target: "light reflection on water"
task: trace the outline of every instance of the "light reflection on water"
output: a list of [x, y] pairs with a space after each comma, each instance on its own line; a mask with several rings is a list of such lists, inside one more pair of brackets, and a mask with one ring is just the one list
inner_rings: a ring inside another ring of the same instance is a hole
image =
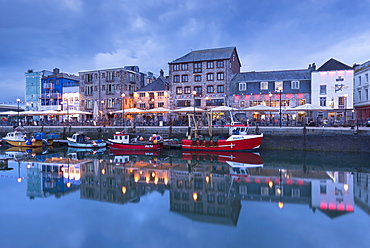
[[[10, 244], [21, 247], [66, 247], [106, 246], [111, 247], [121, 245], [128, 247], [168, 247], [172, 246], [187, 247], [195, 242], [201, 247], [221, 247], [246, 243], [260, 247], [276, 245], [276, 241], [284, 242], [278, 246], [305, 247], [340, 247], [366, 244], [369, 240], [369, 218], [370, 210], [368, 189], [370, 173], [369, 154], [354, 154], [306, 152], [262, 151], [260, 153], [196, 153], [167, 150], [162, 153], [137, 152], [132, 155], [121, 151], [85, 150], [56, 148], [50, 151], [45, 149], [22, 151], [15, 149], [8, 151], [2, 150], [0, 156], [13, 158], [2, 164], [0, 175], [0, 196], [2, 200], [1, 228], [9, 235], [0, 241], [0, 248]], [[56, 231], [66, 239], [59, 244], [52, 238]], [[17, 239], [19, 233], [25, 233], [26, 239]], [[147, 242], [141, 236], [147, 237]], [[42, 230], [43, 238], [39, 235]]]

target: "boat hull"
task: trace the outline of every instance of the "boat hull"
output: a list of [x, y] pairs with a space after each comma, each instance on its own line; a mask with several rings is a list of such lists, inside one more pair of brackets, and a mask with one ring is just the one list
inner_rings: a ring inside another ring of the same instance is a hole
[[182, 139], [182, 150], [199, 151], [205, 151], [203, 150], [212, 151], [228, 151], [237, 152], [250, 151], [255, 150], [259, 148], [263, 138], [263, 134], [259, 135], [242, 135], [244, 136], [239, 135], [235, 136], [235, 140], [233, 136], [225, 140], [220, 139], [215, 141], [211, 140], [207, 141], [205, 140]]
[[[6, 140], [7, 143], [13, 146], [20, 147], [27, 147], [31, 148], [40, 147], [46, 146], [45, 145], [42, 140], [37, 140], [33, 142], [30, 143], [32, 144], [26, 144], [31, 142], [29, 141], [18, 141]], [[47, 146], [52, 146], [53, 144], [53, 139], [49, 139], [47, 140], [48, 144]]]
[[163, 143], [156, 143], [158, 144], [150, 143], [129, 143], [125, 144], [117, 143], [112, 143], [108, 146], [112, 149], [125, 150], [129, 150], [148, 151], [157, 151], [162, 149], [163, 147]]
[[79, 143], [72, 141], [68, 139], [68, 147], [81, 148], [99, 148], [106, 147], [107, 144], [104, 142], [88, 143]]

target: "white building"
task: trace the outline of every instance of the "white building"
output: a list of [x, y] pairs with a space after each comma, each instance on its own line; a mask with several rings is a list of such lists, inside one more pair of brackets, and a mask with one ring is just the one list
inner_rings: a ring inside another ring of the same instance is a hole
[[311, 90], [312, 98], [311, 102], [312, 104], [331, 108], [332, 110], [328, 111], [328, 117], [343, 123], [347, 123], [348, 119], [353, 118], [353, 82], [354, 72], [353, 68], [332, 58], [329, 60], [316, 70], [312, 72], [312, 79]]
[[369, 61], [359, 65], [355, 65], [354, 70], [355, 68], [354, 77], [354, 106], [356, 110], [356, 115], [358, 120], [365, 120], [369, 118], [370, 118], [370, 109], [369, 86], [369, 81], [370, 65], [370, 61]]

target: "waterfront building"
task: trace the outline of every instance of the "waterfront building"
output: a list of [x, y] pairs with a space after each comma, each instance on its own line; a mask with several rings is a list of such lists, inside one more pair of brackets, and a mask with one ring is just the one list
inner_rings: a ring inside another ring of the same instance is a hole
[[237, 52], [236, 47], [226, 47], [224, 48], [219, 48], [193, 51], [169, 63], [170, 99], [170, 105], [171, 109], [192, 106], [203, 108], [207, 107], [228, 105], [228, 100], [229, 85], [231, 80], [235, 74], [240, 73], [241, 64]]
[[[311, 67], [311, 64], [308, 69], [294, 70], [266, 71], [254, 72], [256, 71], [237, 73], [230, 83], [230, 106], [242, 109], [258, 105], [262, 105], [279, 108], [294, 107], [308, 103], [311, 103], [311, 72], [316, 69], [314, 63]], [[258, 112], [253, 113], [253, 118], [260, 119], [269, 118], [270, 112], [267, 116]]]
[[151, 109], [161, 107], [168, 108], [169, 83], [166, 77], [164, 77], [164, 71], [160, 69], [160, 76], [151, 83], [141, 88], [134, 93], [134, 104], [136, 108], [143, 109]]
[[92, 112], [95, 119], [110, 119], [114, 117], [114, 111], [122, 110], [123, 103], [123, 99], [125, 99], [125, 108], [132, 108], [134, 105], [134, 92], [145, 85], [148, 82], [145, 74], [141, 73], [138, 66], [126, 66], [128, 67], [79, 72], [80, 88], [80, 93], [82, 98], [81, 103], [81, 110]]
[[36, 72], [31, 69], [29, 69], [25, 74], [25, 102], [26, 110], [29, 111], [29, 110], [36, 111], [40, 110], [41, 103], [40, 98], [41, 100], [41, 79], [53, 74], [53, 72], [51, 71], [44, 70], [37, 72]]
[[51, 74], [45, 75], [41, 79], [41, 86], [40, 109], [41, 111], [50, 110], [63, 110], [63, 89], [70, 87], [78, 87], [79, 83], [78, 76], [71, 74], [61, 73], [59, 68], [55, 68]]
[[362, 120], [364, 121], [370, 118], [370, 109], [369, 86], [369, 81], [370, 65], [370, 61], [368, 61], [364, 63], [359, 65], [355, 65], [354, 68], [354, 104], [356, 117], [358, 120]]
[[349, 118], [353, 118], [353, 114], [349, 115], [349, 113], [353, 113], [353, 91], [354, 93], [353, 82], [354, 72], [353, 68], [335, 59], [331, 58], [316, 70], [312, 72], [312, 85], [311, 83], [312, 104], [331, 108], [327, 113], [329, 118], [340, 124], [347, 124]]

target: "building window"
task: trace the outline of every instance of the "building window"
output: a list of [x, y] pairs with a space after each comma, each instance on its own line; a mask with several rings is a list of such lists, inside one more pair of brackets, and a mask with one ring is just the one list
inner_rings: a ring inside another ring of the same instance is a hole
[[191, 87], [188, 86], [184, 88], [184, 93], [187, 94], [191, 94]]
[[86, 109], [92, 109], [93, 107], [93, 100], [86, 100]]
[[368, 73], [366, 73], [365, 76], [366, 83], [368, 83], [369, 80]]
[[177, 95], [182, 94], [183, 94], [183, 88], [181, 87], [177, 87], [176, 90], [176, 94], [179, 94]]
[[300, 87], [300, 82], [298, 81], [291, 81], [291, 89], [299, 89]]
[[179, 71], [180, 69], [179, 64], [174, 64], [173, 67], [174, 72], [175, 71]]
[[188, 75], [182, 75], [182, 82], [188, 82]]
[[361, 90], [358, 90], [358, 102], [361, 102]]
[[261, 82], [260, 85], [260, 89], [263, 90], [268, 90], [268, 82]]
[[320, 95], [326, 95], [327, 93], [326, 94], [327, 90], [327, 85], [320, 85]]
[[135, 82], [135, 74], [131, 73], [129, 73], [129, 81], [131, 82]]
[[359, 84], [360, 86], [362, 82], [361, 77], [361, 76], [358, 77]]
[[194, 80], [196, 82], [200, 82], [201, 80], [201, 75], [195, 75]]
[[217, 72], [217, 80], [224, 80], [224, 73], [223, 72], [219, 72], [218, 74]]
[[365, 89], [365, 100], [368, 101], [369, 100], [369, 96], [368, 89]]
[[217, 68], [223, 68], [224, 66], [224, 61], [217, 61]]
[[197, 95], [201, 95], [202, 93], [202, 87], [200, 86], [195, 86], [194, 89], [196, 91]]
[[146, 108], [146, 104], [144, 103], [139, 103], [139, 108], [141, 109], [145, 109]]
[[145, 97], [145, 93], [139, 93], [139, 97], [141, 98]]
[[339, 108], [343, 109], [345, 106], [345, 98], [347, 97], [338, 97], [338, 108]]
[[214, 62], [213, 61], [211, 62], [207, 62], [207, 69], [213, 69], [214, 67]]
[[240, 101], [239, 103], [239, 107], [244, 108], [245, 106], [245, 101]]
[[112, 98], [108, 99], [107, 100], [107, 108], [114, 108], [114, 99], [110, 99]]
[[112, 81], [113, 79], [114, 73], [112, 71], [108, 71], [110, 72], [107, 72], [107, 76], [106, 80], [108, 81]]
[[300, 189], [298, 188], [293, 188], [295, 189], [291, 189], [292, 198], [293, 197], [299, 198], [300, 196]]
[[200, 62], [196, 63], [194, 63], [194, 72], [197, 73], [201, 73], [202, 71], [202, 63]]
[[92, 82], [93, 80], [93, 74], [85, 74], [85, 82]]
[[269, 195], [269, 188], [267, 187], [261, 187], [261, 194], [262, 196], [266, 196]]
[[239, 83], [239, 91], [246, 91], [246, 83]]
[[180, 81], [180, 76], [179, 75], [175, 75], [173, 79], [174, 84], [175, 83], [179, 83]]
[[158, 107], [164, 107], [164, 102], [158, 102]]
[[178, 102], [177, 100], [177, 105], [175, 106], [180, 107], [187, 107], [191, 106], [191, 101], [189, 100], [179, 100]]
[[217, 92], [220, 93], [224, 93], [224, 85], [218, 85], [217, 88]]
[[326, 97], [320, 97], [320, 106], [326, 106]]
[[115, 93], [115, 89], [114, 84], [107, 84], [107, 89], [106, 94], [114, 94]]
[[283, 91], [283, 82], [281, 81], [276, 81], [275, 84], [275, 91]]
[[207, 76], [207, 81], [213, 81], [214, 79], [214, 74], [212, 73], [208, 73]]
[[92, 85], [90, 86], [86, 86], [85, 95], [92, 95], [93, 93], [93, 86]]
[[214, 86], [212, 85], [208, 86], [207, 87], [207, 93], [214, 93]]
[[163, 97], [164, 96], [164, 92], [159, 92], [157, 93], [158, 97]]
[[120, 76], [120, 72], [118, 70], [116, 73], [116, 77], [119, 77]]
[[208, 99], [210, 100], [206, 101], [206, 106], [223, 106], [224, 104], [224, 99]]
[[181, 64], [181, 70], [188, 70], [188, 64]]

